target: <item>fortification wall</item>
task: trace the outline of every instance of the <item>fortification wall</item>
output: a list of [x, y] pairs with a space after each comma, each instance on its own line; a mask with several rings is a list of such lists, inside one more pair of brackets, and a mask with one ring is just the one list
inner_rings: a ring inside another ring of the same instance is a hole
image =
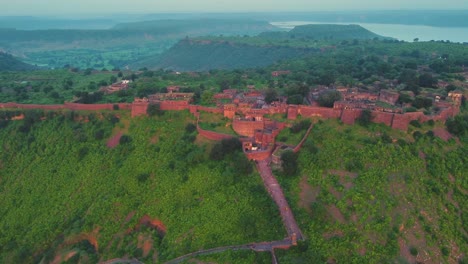
[[131, 116], [134, 117], [142, 115], [146, 115], [147, 113], [147, 111], [149, 104], [146, 100], [146, 102], [133, 102], [132, 105], [131, 112]]
[[264, 151], [257, 151], [249, 152], [245, 152], [245, 154], [249, 160], [253, 160], [257, 161], [264, 160], [268, 159], [273, 151], [273, 145], [266, 150]]
[[298, 114], [302, 115], [304, 117], [313, 117], [332, 118], [339, 118], [341, 114], [341, 110], [337, 109], [322, 107], [304, 106], [300, 105], [302, 106], [298, 106]]
[[395, 129], [406, 130], [408, 129], [409, 123], [413, 120], [418, 120], [423, 121], [425, 118], [423, 113], [421, 112], [411, 112], [413, 113], [395, 114], [394, 115], [393, 121], [391, 127]]
[[[219, 114], [223, 114], [223, 109], [218, 108], [214, 107], [197, 106], [196, 107], [197, 111], [202, 111], [212, 113]], [[191, 105], [190, 107], [192, 107]]]
[[63, 106], [65, 105], [46, 105], [32, 104], [28, 104], [8, 103], [0, 103], [0, 108], [10, 108], [29, 109], [33, 109], [52, 110], [57, 110], [66, 108]]
[[158, 104], [160, 105], [160, 110], [167, 111], [178, 111], [185, 110], [189, 109], [189, 102], [187, 101], [162, 101]]
[[295, 120], [297, 118], [298, 112], [298, 107], [295, 105], [290, 105], [287, 110], [287, 118], [290, 120]]
[[[56, 105], [50, 105], [28, 104], [6, 103], [0, 103], [0, 108], [9, 108], [30, 109], [54, 110], [66, 109], [77, 111], [92, 111], [109, 110], [113, 110], [115, 104], [87, 104], [73, 103], [65, 102], [64, 104]], [[132, 104], [124, 103], [118, 103], [119, 109], [128, 110], [132, 108]]]
[[393, 113], [377, 112], [372, 112], [372, 122], [377, 123], [382, 123], [388, 126], [391, 126], [393, 121], [394, 114]]
[[341, 121], [345, 124], [352, 125], [354, 124], [356, 119], [361, 116], [362, 110], [360, 109], [344, 109], [341, 116]]
[[220, 141], [224, 139], [229, 139], [234, 137], [234, 136], [226, 134], [219, 133], [212, 131], [204, 130], [197, 126], [197, 130], [200, 135], [210, 140]]
[[255, 130], [260, 129], [264, 129], [264, 122], [262, 121], [246, 121], [235, 119], [234, 118], [232, 125], [234, 131], [238, 134], [242, 136], [254, 137]]

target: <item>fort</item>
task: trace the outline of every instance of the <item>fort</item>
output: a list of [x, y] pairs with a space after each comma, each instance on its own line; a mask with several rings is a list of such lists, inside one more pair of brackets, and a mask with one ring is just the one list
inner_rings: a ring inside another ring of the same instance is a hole
[[[453, 117], [459, 113], [459, 108], [464, 96], [461, 91], [453, 91], [449, 93], [446, 100], [436, 100], [434, 104], [438, 109], [437, 113], [426, 115], [422, 112], [403, 112], [403, 108], [395, 106], [399, 95], [394, 91], [383, 90], [378, 94], [369, 93], [343, 87], [335, 88], [343, 95], [344, 100], [336, 101], [332, 108], [316, 106], [314, 100], [321, 91], [329, 90], [328, 86], [311, 90], [307, 100], [312, 101], [311, 105], [294, 105], [286, 103], [286, 98], [282, 98], [269, 104], [265, 103], [265, 95], [260, 91], [250, 89], [244, 93], [233, 89], [224, 90], [221, 94], [215, 94], [213, 98], [217, 101], [217, 107], [209, 107], [192, 104], [194, 93], [180, 93], [177, 86], [172, 86], [166, 89], [170, 92], [151, 95], [147, 98], [135, 98], [132, 103], [103, 104], [84, 104], [64, 102], [64, 104], [50, 105], [6, 103], [0, 103], [0, 108], [57, 110], [64, 109], [76, 111], [94, 111], [119, 109], [124, 110], [131, 110], [131, 116], [135, 117], [147, 114], [149, 104], [158, 104], [160, 109], [166, 111], [176, 111], [189, 110], [193, 115], [201, 111], [219, 114], [233, 120], [232, 125], [235, 132], [241, 136], [256, 139], [251, 142], [253, 149], [258, 144], [264, 149], [274, 142], [274, 138], [286, 125], [280, 122], [276, 122], [266, 117], [277, 114], [284, 115], [287, 119], [294, 120], [300, 116], [304, 118], [340, 119], [344, 124], [353, 125], [365, 109], [371, 112], [371, 122], [384, 124], [395, 129], [406, 130], [413, 119], [424, 123], [430, 120], [445, 122], [448, 118]], [[215, 137], [211, 135], [207, 137]]]

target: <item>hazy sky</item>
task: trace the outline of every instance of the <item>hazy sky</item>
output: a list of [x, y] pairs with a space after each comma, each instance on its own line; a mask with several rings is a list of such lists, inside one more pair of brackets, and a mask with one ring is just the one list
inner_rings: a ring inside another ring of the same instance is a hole
[[0, 15], [56, 15], [79, 14], [88, 14], [111, 13], [116, 12], [123, 13], [146, 13], [169, 12], [235, 12], [258, 11], [319, 11], [326, 10], [330, 11], [335, 10], [380, 10], [389, 9], [393, 10], [406, 9], [468, 9], [468, 0], [0, 0], [1, 6]]

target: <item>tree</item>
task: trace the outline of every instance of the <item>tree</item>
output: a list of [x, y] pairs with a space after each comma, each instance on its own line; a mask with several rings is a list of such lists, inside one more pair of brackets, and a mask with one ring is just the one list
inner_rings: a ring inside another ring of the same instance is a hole
[[157, 115], [158, 116], [162, 116], [164, 113], [165, 112], [160, 109], [160, 105], [158, 104], [149, 104], [147, 109], [147, 113], [149, 116], [153, 116]]
[[367, 126], [371, 123], [372, 117], [372, 112], [368, 109], [366, 109], [362, 111], [360, 116], [357, 119], [357, 123], [362, 126]]
[[265, 93], [265, 102], [268, 104], [272, 103], [272, 102], [277, 100], [278, 95], [276, 90], [271, 88], [269, 88]]
[[425, 73], [419, 76], [419, 86], [424, 87], [433, 87], [437, 82], [437, 81], [432, 75], [428, 73]]
[[325, 91], [319, 94], [317, 101], [320, 106], [327, 107], [333, 107], [334, 103], [335, 102], [340, 100], [341, 98], [341, 93], [335, 90], [327, 90], [329, 91]]
[[201, 96], [201, 103], [204, 105], [210, 105], [214, 103], [215, 101], [214, 97], [214, 93], [211, 91], [206, 90], [206, 91], [203, 92]]
[[282, 153], [281, 158], [283, 171], [286, 175], [291, 176], [293, 176], [297, 174], [298, 170], [298, 165], [297, 161], [298, 155], [291, 150], [287, 150]]

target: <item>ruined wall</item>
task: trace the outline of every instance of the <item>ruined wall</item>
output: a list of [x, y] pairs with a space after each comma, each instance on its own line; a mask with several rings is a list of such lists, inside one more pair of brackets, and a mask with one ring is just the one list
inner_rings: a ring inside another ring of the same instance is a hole
[[264, 122], [262, 121], [246, 121], [235, 119], [234, 118], [232, 125], [234, 131], [238, 134], [242, 136], [254, 137], [255, 130], [260, 129], [264, 129]]

